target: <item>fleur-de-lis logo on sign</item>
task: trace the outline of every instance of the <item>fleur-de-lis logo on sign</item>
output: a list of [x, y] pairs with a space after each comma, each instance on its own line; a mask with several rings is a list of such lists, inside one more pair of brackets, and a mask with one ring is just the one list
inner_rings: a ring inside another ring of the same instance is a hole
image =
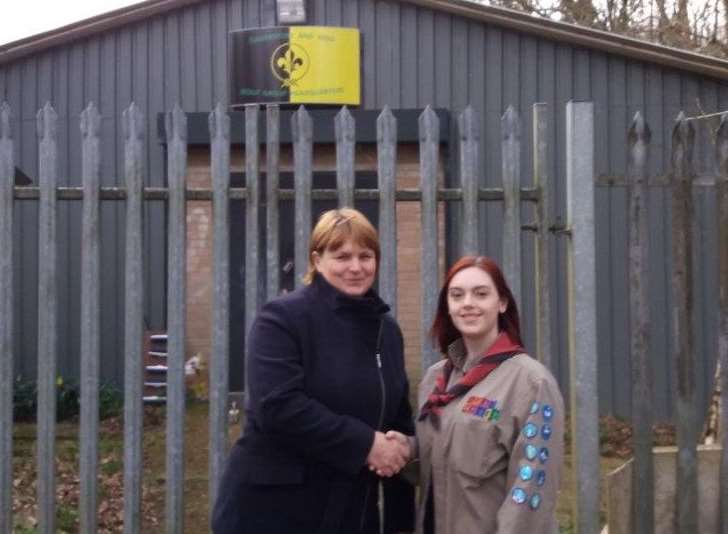
[[295, 44], [286, 43], [276, 48], [271, 57], [271, 68], [274, 75], [281, 83], [281, 88], [289, 88], [297, 85], [298, 81], [303, 78], [308, 71], [310, 62], [308, 55], [305, 49], [299, 45]]

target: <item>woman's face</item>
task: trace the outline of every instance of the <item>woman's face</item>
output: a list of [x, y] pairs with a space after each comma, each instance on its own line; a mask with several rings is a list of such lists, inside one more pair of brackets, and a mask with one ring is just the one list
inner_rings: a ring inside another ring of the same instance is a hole
[[351, 240], [347, 240], [342, 246], [335, 250], [328, 249], [320, 254], [315, 252], [313, 256], [315, 268], [330, 284], [340, 291], [350, 296], [361, 296], [369, 290], [373, 283], [376, 272], [376, 255], [374, 250], [355, 243]]
[[473, 266], [460, 271], [452, 278], [447, 294], [448, 310], [454, 325], [463, 337], [474, 339], [495, 338], [498, 331], [498, 315], [506, 310], [507, 302], [501, 299], [490, 275], [481, 268]]

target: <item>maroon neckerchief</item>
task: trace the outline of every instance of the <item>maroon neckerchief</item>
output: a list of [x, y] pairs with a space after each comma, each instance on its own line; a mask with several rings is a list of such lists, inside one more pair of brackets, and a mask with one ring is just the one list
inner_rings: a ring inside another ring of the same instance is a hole
[[448, 357], [442, 371], [437, 377], [434, 388], [422, 408], [417, 421], [421, 421], [429, 417], [435, 429], [439, 429], [440, 423], [440, 412], [442, 408], [453, 400], [463, 395], [475, 385], [484, 379], [504, 361], [515, 355], [523, 352], [524, 348], [512, 341], [506, 332], [501, 332], [482, 358], [454, 385], [446, 391], [447, 384], [454, 366], [452, 358]]

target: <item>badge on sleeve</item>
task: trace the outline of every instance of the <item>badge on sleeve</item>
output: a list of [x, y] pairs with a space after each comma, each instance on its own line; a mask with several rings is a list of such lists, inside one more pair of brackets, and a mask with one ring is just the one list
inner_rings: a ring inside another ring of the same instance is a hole
[[520, 468], [519, 472], [519, 476], [521, 480], [525, 482], [530, 480], [533, 476], [533, 468], [529, 465], [522, 465]]
[[523, 428], [523, 435], [527, 438], [531, 438], [535, 437], [538, 433], [538, 428], [535, 424], [531, 423], [527, 423]]
[[515, 503], [519, 504], [523, 504], [527, 499], [527, 495], [525, 491], [519, 487], [515, 487], [512, 492], [512, 499]]
[[525, 457], [530, 461], [532, 461], [537, 457], [538, 453], [538, 448], [533, 445], [529, 444], [525, 447], [524, 451]]

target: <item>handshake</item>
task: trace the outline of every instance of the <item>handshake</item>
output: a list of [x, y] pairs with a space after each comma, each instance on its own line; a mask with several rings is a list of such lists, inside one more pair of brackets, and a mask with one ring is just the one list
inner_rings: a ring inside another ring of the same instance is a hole
[[412, 459], [413, 451], [408, 437], [397, 431], [390, 430], [386, 434], [379, 431], [375, 432], [374, 442], [367, 458], [367, 463], [370, 470], [382, 477], [390, 477], [396, 474]]

